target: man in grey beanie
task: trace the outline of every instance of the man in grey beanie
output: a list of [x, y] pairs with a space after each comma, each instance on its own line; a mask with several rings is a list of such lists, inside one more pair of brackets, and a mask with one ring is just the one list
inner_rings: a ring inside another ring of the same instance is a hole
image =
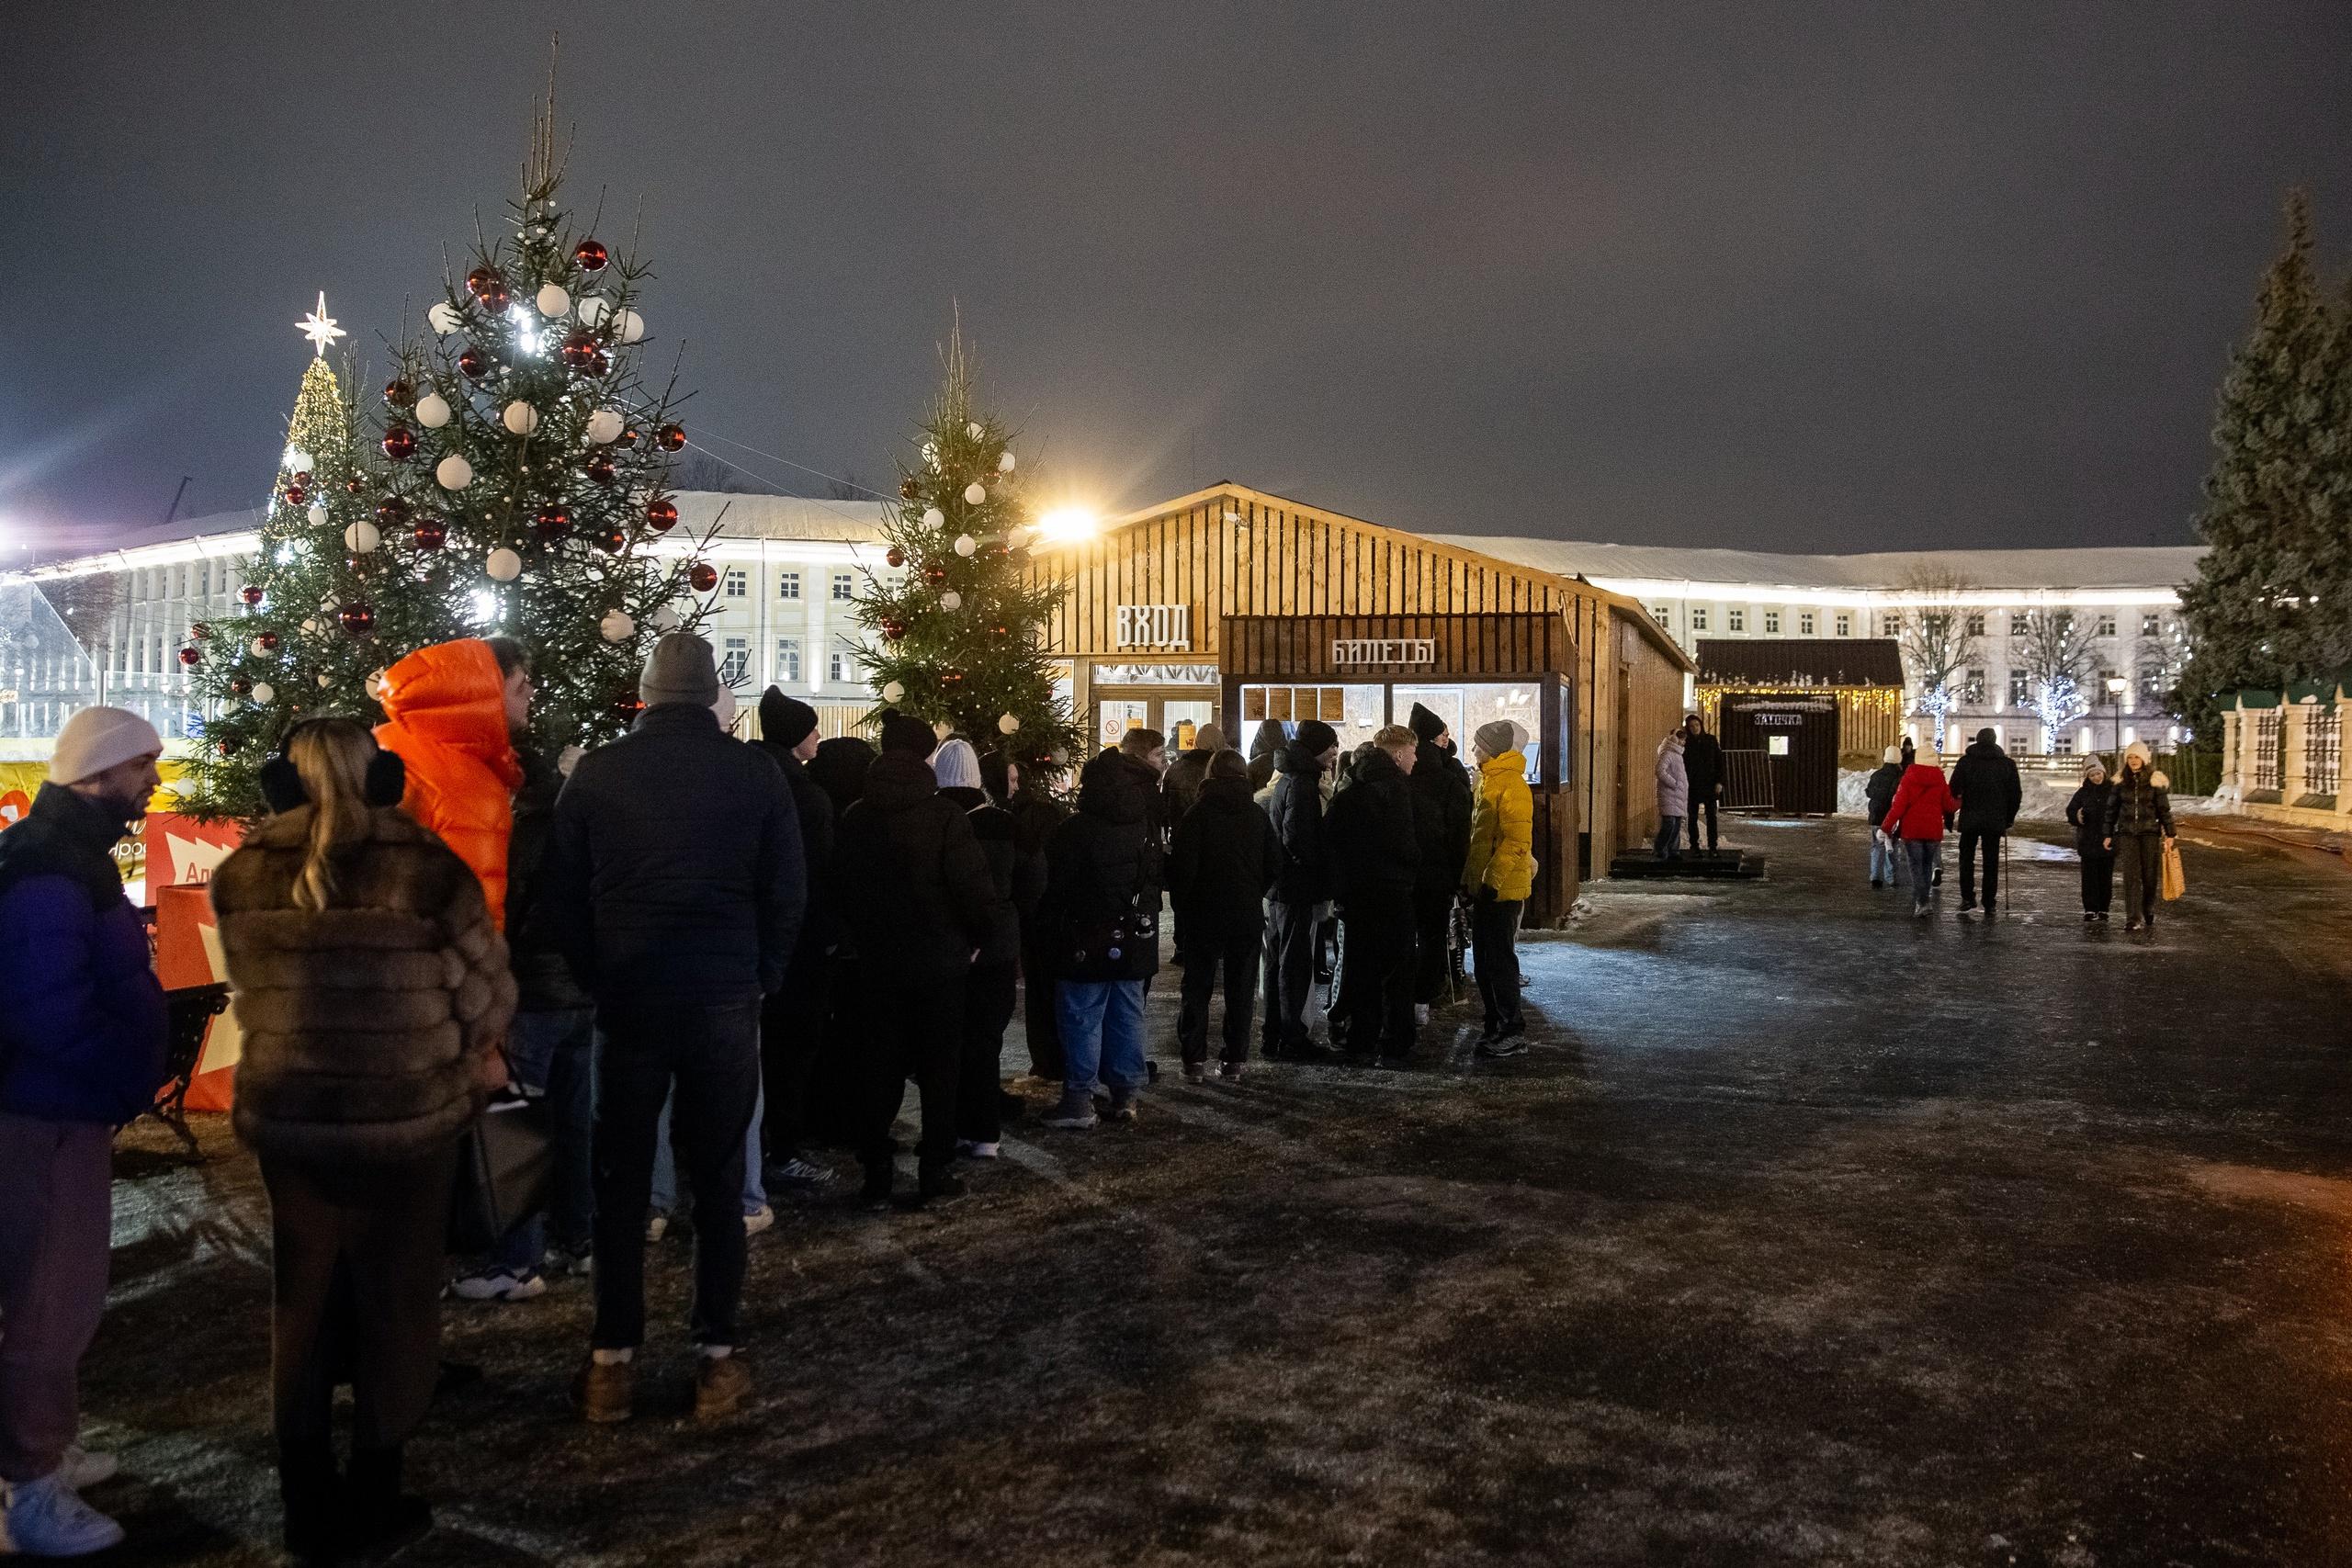
[[700, 1350], [694, 1399], [697, 1420], [729, 1417], [750, 1391], [736, 1323], [746, 1255], [740, 1209], [747, 1134], [759, 1100], [762, 998], [782, 986], [803, 916], [807, 884], [800, 830], [786, 781], [772, 756], [725, 735], [713, 710], [720, 690], [710, 644], [688, 633], [670, 633], [657, 642], [639, 682], [644, 708], [627, 735], [582, 758], [560, 795], [539, 908], [554, 921], [567, 961], [597, 1004], [597, 1105], [594, 1138], [595, 1326], [574, 1395], [585, 1420], [616, 1423], [632, 1414], [633, 1356], [644, 1335], [643, 1254], [659, 1118], [674, 1088], [673, 1148], [697, 1215], [692, 1330]]

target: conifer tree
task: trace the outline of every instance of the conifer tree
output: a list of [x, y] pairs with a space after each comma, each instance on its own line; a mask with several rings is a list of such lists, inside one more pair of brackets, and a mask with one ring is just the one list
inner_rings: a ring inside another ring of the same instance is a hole
[[1065, 769], [1085, 743], [1068, 705], [1055, 691], [1054, 673], [1040, 639], [1042, 626], [1067, 592], [1063, 581], [1027, 577], [1031, 527], [1008, 428], [977, 407], [974, 374], [957, 333], [945, 350], [945, 381], [921, 429], [915, 460], [902, 466], [899, 507], [882, 525], [895, 578], [869, 571], [853, 611], [855, 621], [872, 634], [869, 678], [881, 701], [874, 718], [894, 708], [962, 733], [982, 750], [1001, 748], [1026, 771], [1050, 776]]

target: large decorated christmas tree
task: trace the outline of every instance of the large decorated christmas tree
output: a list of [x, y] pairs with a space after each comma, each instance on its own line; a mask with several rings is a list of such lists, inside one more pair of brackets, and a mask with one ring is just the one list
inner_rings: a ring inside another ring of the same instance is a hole
[[978, 408], [974, 375], [957, 333], [944, 354], [944, 384], [919, 431], [918, 449], [901, 469], [899, 507], [883, 525], [893, 577], [868, 572], [854, 616], [872, 635], [871, 682], [882, 702], [874, 717], [895, 708], [966, 736], [983, 750], [1000, 747], [1028, 771], [1051, 776], [1080, 754], [1083, 739], [1068, 705], [1055, 691], [1055, 672], [1040, 640], [1043, 624], [1067, 591], [1063, 582], [1029, 578], [1027, 544], [1034, 535], [1007, 427]]

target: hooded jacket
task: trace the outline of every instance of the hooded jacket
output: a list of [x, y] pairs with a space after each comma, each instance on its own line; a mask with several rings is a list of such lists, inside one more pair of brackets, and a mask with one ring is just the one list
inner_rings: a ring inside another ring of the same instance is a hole
[[989, 933], [975, 962], [978, 966], [1008, 965], [1016, 963], [1020, 951], [1020, 909], [1034, 907], [1044, 887], [1043, 850], [1023, 852], [1018, 821], [1011, 812], [995, 805], [982, 789], [967, 786], [942, 786], [938, 794], [961, 810], [985, 859], [995, 895], [989, 910]]
[[1866, 785], [1866, 795], [1869, 825], [1876, 829], [1883, 825], [1905, 772], [1901, 763], [1884, 763], [1871, 775]]
[[[1078, 953], [1091, 933], [1132, 912], [1156, 913], [1160, 900], [1161, 863], [1150, 833], [1148, 807], [1140, 782], [1116, 753], [1103, 753], [1087, 765], [1081, 775], [1077, 810], [1055, 829], [1046, 845], [1047, 884], [1041, 912], [1047, 944], [1057, 958], [1057, 978], [1073, 978]], [[1090, 975], [1092, 979], [1139, 980], [1157, 973], [1157, 941], [1126, 943], [1114, 973]]]
[[864, 978], [869, 986], [934, 985], [960, 978], [1011, 919], [1011, 905], [991, 877], [989, 862], [961, 807], [940, 793], [929, 762], [906, 751], [885, 751], [867, 773], [861, 798], [842, 816], [835, 837], [834, 879], [852, 941], [862, 956]]
[[1971, 743], [1951, 770], [1949, 789], [1959, 803], [1959, 827], [1979, 832], [2007, 833], [2015, 821], [2022, 802], [2021, 780], [2016, 763], [1996, 743], [1981, 739]]
[[1662, 820], [1689, 817], [1690, 794], [1679, 732], [1662, 739], [1657, 751], [1655, 769], [1657, 811]]
[[[754, 743], [776, 763], [785, 779], [796, 814], [808, 875], [804, 917], [796, 951], [803, 957], [826, 951], [838, 941], [840, 920], [830, 893], [837, 812], [833, 800], [790, 746], [763, 739]], [[772, 685], [763, 694], [759, 711], [763, 735], [780, 733], [784, 728], [786, 694]]]
[[1266, 809], [1283, 859], [1272, 897], [1289, 904], [1315, 904], [1331, 897], [1321, 761], [1297, 742], [1291, 742], [1278, 755], [1272, 793]]
[[337, 1165], [394, 1163], [428, 1154], [454, 1141], [481, 1108], [476, 1059], [504, 1037], [516, 1003], [507, 954], [471, 870], [435, 836], [395, 807], [374, 808], [364, 838], [336, 856], [334, 906], [322, 911], [297, 908], [293, 897], [315, 807], [303, 806], [264, 821], [217, 870], [209, 889], [243, 1041], [232, 1120], [242, 1140], [258, 1151]]
[[1904, 840], [1939, 841], [1944, 836], [1945, 817], [1960, 808], [1940, 769], [1930, 764], [1916, 762], [1905, 770], [1882, 824], [1891, 835]]
[[1289, 742], [1282, 723], [1269, 720], [1260, 722], [1252, 735], [1248, 761], [1249, 775], [1253, 794], [1266, 789], [1273, 780], [1277, 767], [1277, 760]]
[[2107, 852], [2102, 840], [2108, 834], [2109, 807], [2116, 785], [2103, 778], [2096, 784], [2086, 779], [2069, 801], [2065, 809], [2066, 821], [2074, 828], [2075, 847], [2078, 854], [2086, 857]]
[[1353, 783], [1334, 795], [1327, 823], [1332, 892], [1344, 909], [1381, 905], [1408, 896], [1419, 884], [1419, 857], [1415, 803], [1407, 775], [1390, 754], [1375, 747], [1359, 765]]
[[2167, 776], [2151, 766], [2133, 769], [2126, 765], [2117, 782], [2106, 811], [2106, 837], [2160, 833], [2168, 839], [2177, 835], [2169, 803]]
[[401, 804], [412, 818], [440, 838], [478, 876], [493, 923], [503, 928], [505, 916], [513, 793], [524, 779], [508, 734], [502, 674], [487, 642], [465, 638], [423, 648], [396, 662], [385, 674], [380, 700], [388, 720], [374, 731], [379, 746], [402, 757], [408, 785]]
[[1525, 778], [1526, 761], [1520, 752], [1510, 750], [1481, 763], [1478, 792], [1463, 875], [1463, 885], [1476, 896], [1481, 888], [1491, 887], [1498, 902], [1523, 901], [1531, 896], [1537, 865], [1532, 852], [1532, 795]]
[[102, 807], [62, 785], [44, 783], [28, 816], [0, 835], [0, 1111], [43, 1121], [120, 1124], [150, 1106], [165, 1078], [166, 1008], [151, 962], [143, 922], [127, 897], [111, 849], [127, 830]]
[[555, 806], [564, 781], [553, 763], [531, 750], [516, 750], [523, 781], [514, 798], [513, 831], [509, 848], [507, 892], [503, 920], [518, 995], [518, 1011], [536, 1012], [589, 1007], [594, 1000], [579, 986], [562, 952], [559, 932], [561, 922], [542, 913], [547, 853], [553, 836]]
[[1283, 866], [1283, 851], [1267, 814], [1252, 800], [1245, 774], [1212, 777], [1203, 785], [1193, 807], [1177, 825], [1170, 857], [1169, 886], [1173, 906], [1191, 940], [1216, 950], [1232, 938], [1263, 930], [1263, 900]]
[[1418, 892], [1452, 894], [1460, 885], [1470, 840], [1476, 792], [1471, 777], [1451, 751], [1438, 745], [1434, 738], [1443, 728], [1436, 715], [1416, 703], [1411, 725], [1417, 736], [1416, 764], [1407, 782], [1412, 793], [1417, 840]]

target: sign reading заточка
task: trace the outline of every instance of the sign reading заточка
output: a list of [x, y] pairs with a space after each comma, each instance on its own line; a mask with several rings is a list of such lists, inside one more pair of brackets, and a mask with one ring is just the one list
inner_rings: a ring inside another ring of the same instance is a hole
[[1437, 661], [1435, 641], [1429, 638], [1407, 638], [1403, 639], [1336, 639], [1332, 645], [1332, 662], [1335, 667], [1355, 667], [1379, 665], [1419, 666], [1434, 665]]

